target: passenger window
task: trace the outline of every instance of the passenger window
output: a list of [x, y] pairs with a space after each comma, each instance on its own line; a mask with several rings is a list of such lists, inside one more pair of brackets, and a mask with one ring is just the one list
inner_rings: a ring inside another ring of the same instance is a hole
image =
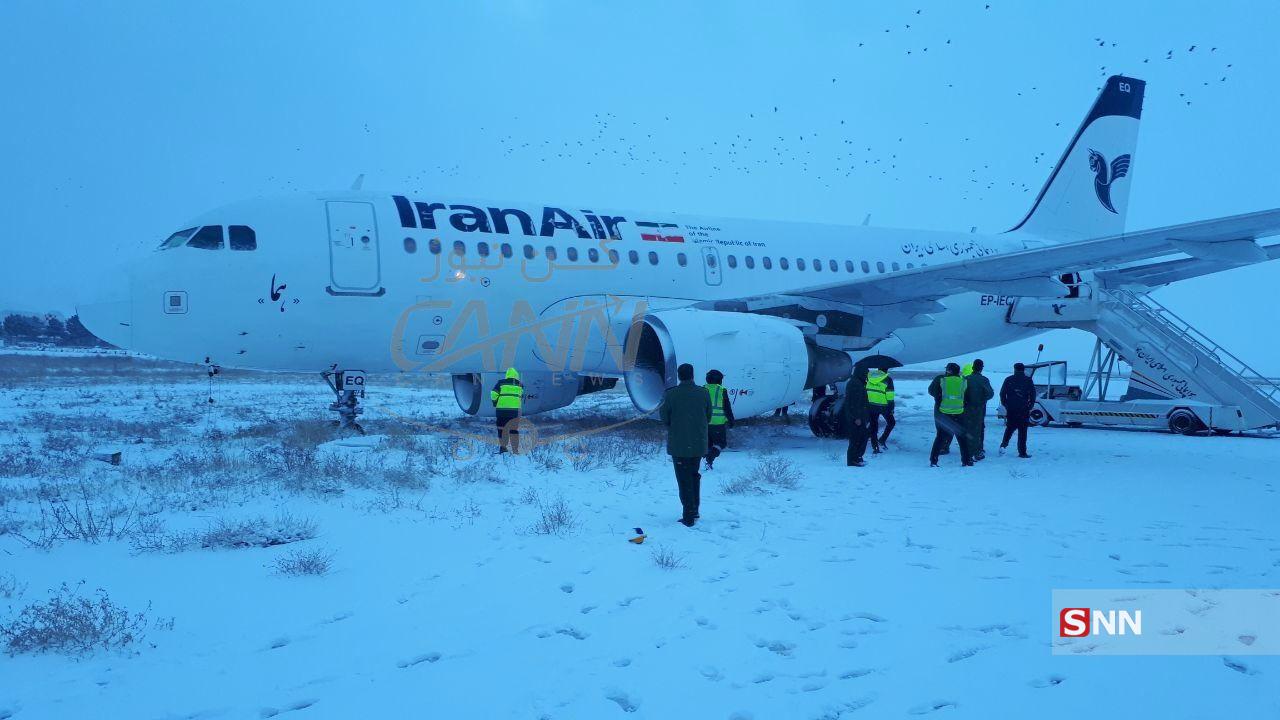
[[895, 272], [899, 271], [901, 267], [898, 262], [893, 262], [892, 265], [892, 270]]
[[650, 251], [648, 254], [648, 260], [651, 265], [658, 265], [658, 256], [656, 252]]
[[727, 258], [727, 263], [730, 268], [736, 268], [738, 263], [735, 255], [730, 254]]
[[687, 266], [687, 255], [682, 252], [677, 254], [677, 261], [679, 266], [683, 267]]
[[638, 263], [639, 259], [638, 252], [634, 250], [630, 250], [628, 254], [629, 261], [634, 265]]
[[789, 260], [784, 257], [779, 259], [779, 265], [780, 269], [785, 270], [789, 270]]
[[878, 261], [876, 265], [877, 268], [877, 272], [881, 273], [885, 272], [885, 266], [882, 261]]
[[616, 250], [611, 249], [607, 251], [610, 261], [614, 266], [618, 265], [620, 261], [619, 254]]
[[[233, 225], [228, 227], [230, 249], [234, 251], [252, 251], [256, 249], [256, 234], [254, 230], [248, 226], [238, 225]], [[412, 240], [410, 237], [406, 240]]]
[[590, 262], [595, 263], [599, 262], [599, 253], [597, 249], [593, 247], [588, 249], [588, 253], [587, 255]]
[[908, 262], [906, 266], [908, 269], [912, 269], [915, 267], [914, 264], [915, 263]]
[[838, 271], [838, 266], [837, 262], [832, 258], [829, 262], [829, 270], [834, 273]]
[[548, 261], [555, 261], [557, 257], [557, 253], [556, 249], [552, 246], [548, 245], [545, 249], [545, 256]]
[[[411, 237], [405, 237], [403, 241], [404, 249], [406, 253], [411, 254], [416, 253], [417, 248], [417, 244], [415, 239]], [[235, 238], [233, 233], [232, 238], [232, 249], [236, 249], [235, 244]]]
[[806, 261], [802, 258], [797, 258], [796, 264], [797, 270], [806, 270]]
[[745, 256], [745, 264], [748, 269], [754, 269], [755, 263], [753, 256]]
[[452, 246], [452, 250], [454, 254], [461, 256], [465, 255], [465, 244], [461, 241], [455, 241]]
[[159, 249], [167, 249], [182, 246], [198, 229], [193, 227], [174, 233], [162, 243]]
[[861, 261], [861, 269], [863, 273], [870, 273], [870, 268], [869, 263], [866, 261]]
[[569, 247], [567, 250], [567, 257], [569, 261], [574, 262], [578, 261], [579, 253], [576, 247]]
[[813, 267], [815, 271], [821, 271], [823, 266], [821, 260], [815, 258], [813, 262]]
[[855, 267], [853, 261], [847, 259], [844, 264], [846, 272], [851, 273], [855, 272]]
[[438, 238], [432, 238], [428, 244], [428, 248], [431, 253], [438, 255], [441, 251], [441, 244]]
[[193, 248], [211, 250], [221, 250], [223, 247], [223, 234], [221, 226], [204, 226], [188, 241], [187, 246]]
[[488, 257], [490, 253], [490, 245], [486, 242], [479, 242], [477, 245], [477, 252], [479, 256], [484, 257]]
[[526, 244], [523, 249], [523, 254], [526, 259], [532, 259], [535, 257], [536, 253], [535, 249], [530, 245]]
[[763, 268], [767, 270], [772, 268], [772, 262], [770, 257], [766, 256], [762, 258], [762, 262]]
[[500, 251], [502, 256], [509, 259], [513, 256], [513, 249], [511, 245], [507, 243], [502, 243], [500, 247]]

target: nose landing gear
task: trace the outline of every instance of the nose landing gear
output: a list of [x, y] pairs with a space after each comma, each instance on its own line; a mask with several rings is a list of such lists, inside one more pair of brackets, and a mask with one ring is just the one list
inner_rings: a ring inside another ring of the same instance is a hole
[[337, 370], [336, 365], [331, 369], [320, 374], [335, 394], [335, 400], [328, 408], [337, 413], [340, 418], [335, 422], [341, 430], [353, 430], [364, 436], [365, 431], [356, 419], [363, 413], [363, 408], [359, 406], [359, 401], [365, 397], [365, 372], [360, 370]]

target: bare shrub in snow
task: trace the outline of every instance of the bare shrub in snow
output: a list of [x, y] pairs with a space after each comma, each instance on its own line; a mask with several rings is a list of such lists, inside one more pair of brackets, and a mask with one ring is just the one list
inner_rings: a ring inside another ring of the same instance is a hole
[[469, 462], [462, 462], [456, 463], [451, 473], [456, 482], [460, 484], [489, 483], [499, 484], [507, 482], [505, 477], [499, 473], [494, 462], [490, 460], [476, 460]]
[[577, 523], [577, 518], [563, 497], [558, 497], [550, 502], [539, 503], [539, 517], [531, 528], [534, 533], [546, 535], [562, 535], [571, 532]]
[[9, 600], [21, 597], [25, 591], [26, 585], [19, 582], [16, 576], [11, 573], [0, 573], [0, 597]]
[[0, 476], [7, 477], [18, 477], [33, 476], [41, 474], [44, 464], [42, 460], [42, 454], [34, 450], [25, 438], [20, 438], [15, 442], [7, 444], [0, 448]]
[[42, 485], [40, 489], [40, 517], [30, 532], [13, 532], [22, 541], [30, 547], [48, 549], [58, 542], [70, 540], [94, 543], [127, 538], [135, 532], [140, 521], [140, 516], [135, 509], [112, 500], [99, 499], [85, 480], [81, 479], [74, 488], [50, 484]]
[[759, 460], [757, 464], [745, 477], [758, 487], [769, 486], [786, 490], [797, 489], [801, 475], [800, 471], [793, 462], [784, 457], [773, 455], [767, 455]]
[[536, 504], [539, 500], [539, 495], [537, 489], [531, 486], [528, 486], [523, 489], [519, 498], [519, 502], [522, 504], [529, 505]]
[[194, 537], [200, 547], [208, 549], [229, 549], [253, 547], [269, 547], [312, 539], [317, 536], [317, 526], [313, 519], [299, 518], [287, 513], [282, 513], [271, 519], [261, 517], [233, 520], [223, 518], [216, 521], [208, 528]]
[[277, 574], [288, 576], [300, 576], [304, 575], [321, 576], [328, 574], [332, 567], [333, 553], [317, 548], [309, 549], [293, 550], [275, 560], [274, 567]]
[[564, 466], [564, 455], [560, 448], [547, 444], [537, 445], [529, 454], [533, 462], [543, 471], [549, 473], [559, 472]]
[[664, 570], [673, 570], [685, 567], [684, 559], [665, 546], [659, 546], [652, 551], [651, 556], [655, 564], [660, 568]]
[[579, 438], [568, 452], [572, 468], [582, 473], [607, 467], [626, 473], [633, 471], [638, 463], [655, 454], [656, 450], [651, 443], [630, 437], [609, 434]]
[[64, 583], [48, 600], [31, 604], [22, 609], [12, 621], [0, 625], [0, 633], [10, 654], [51, 652], [70, 655], [83, 655], [98, 649], [119, 649], [141, 641], [146, 623], [145, 612], [133, 613], [112, 601], [105, 589], [98, 589], [92, 597], [81, 596], [78, 586], [73, 589]]
[[722, 483], [721, 489], [725, 494], [736, 495], [755, 494], [763, 492], [762, 488], [758, 485], [752, 473], [746, 473], [738, 476], [726, 482]]

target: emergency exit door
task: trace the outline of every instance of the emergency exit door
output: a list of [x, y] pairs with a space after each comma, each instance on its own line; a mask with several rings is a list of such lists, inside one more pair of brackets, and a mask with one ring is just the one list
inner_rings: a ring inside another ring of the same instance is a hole
[[702, 246], [701, 250], [704, 263], [704, 273], [705, 279], [708, 285], [720, 285], [722, 278], [722, 270], [718, 250], [712, 246]]
[[386, 291], [381, 287], [379, 247], [374, 206], [366, 202], [332, 201], [327, 203], [331, 281], [328, 291], [335, 295], [381, 295]]

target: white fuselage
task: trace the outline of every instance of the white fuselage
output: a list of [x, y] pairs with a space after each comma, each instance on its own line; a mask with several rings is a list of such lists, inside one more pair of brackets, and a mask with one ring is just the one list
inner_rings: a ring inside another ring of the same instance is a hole
[[[220, 208], [192, 221], [191, 226], [249, 227], [256, 240], [256, 249], [173, 247], [153, 252], [128, 270], [128, 287], [80, 310], [88, 327], [118, 345], [168, 359], [264, 370], [317, 371], [335, 366], [372, 372], [413, 371], [456, 373], [491, 371], [508, 366], [618, 375], [618, 347], [637, 313], [747, 297], [785, 294], [788, 290], [1022, 249], [1014, 237], [612, 211], [589, 212], [575, 207], [514, 206], [356, 191], [249, 201]], [[935, 323], [898, 330], [874, 347], [906, 364], [949, 357], [1003, 344], [1037, 332], [1005, 322], [1008, 298], [969, 293], [947, 297]], [[845, 347], [854, 355], [871, 351], [877, 339], [869, 338], [865, 347]], [[865, 305], [856, 311], [871, 316], [877, 308]]]

